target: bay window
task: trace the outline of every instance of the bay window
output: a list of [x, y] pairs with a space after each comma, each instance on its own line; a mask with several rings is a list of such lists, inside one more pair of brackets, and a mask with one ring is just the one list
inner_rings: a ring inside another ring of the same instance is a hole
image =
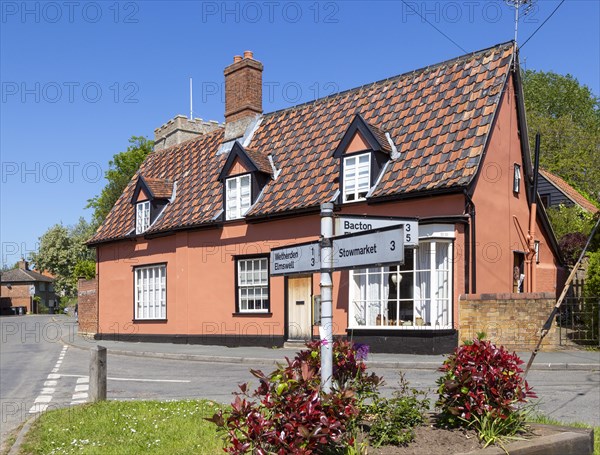
[[405, 264], [382, 267], [372, 267], [350, 271], [350, 293], [349, 328], [374, 328], [435, 329], [452, 328], [452, 242], [447, 240], [435, 240], [420, 241], [418, 248], [405, 249]]

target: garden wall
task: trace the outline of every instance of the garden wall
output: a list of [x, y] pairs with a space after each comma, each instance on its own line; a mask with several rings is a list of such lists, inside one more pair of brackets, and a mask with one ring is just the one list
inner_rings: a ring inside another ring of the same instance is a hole
[[[478, 332], [485, 332], [488, 339], [498, 344], [504, 345], [508, 350], [534, 350], [540, 336], [541, 328], [549, 316], [556, 302], [554, 293], [500, 293], [498, 294], [468, 294], [459, 296], [459, 342], [475, 338]], [[559, 347], [559, 332], [554, 323], [542, 345], [541, 350], [553, 350]]]
[[79, 333], [92, 334], [96, 334], [98, 331], [98, 309], [97, 280], [96, 278], [89, 280], [81, 278], [78, 281], [78, 307]]

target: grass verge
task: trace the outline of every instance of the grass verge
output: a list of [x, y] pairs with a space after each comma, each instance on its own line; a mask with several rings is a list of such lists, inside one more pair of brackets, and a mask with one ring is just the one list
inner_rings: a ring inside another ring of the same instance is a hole
[[570, 423], [566, 423], [541, 414], [535, 414], [528, 417], [528, 421], [532, 423], [537, 423], [551, 425], [567, 426], [578, 428], [594, 428], [594, 455], [600, 455], [600, 426], [593, 427], [590, 425], [580, 422]]
[[215, 433], [215, 425], [203, 419], [213, 415], [220, 405], [208, 400], [187, 400], [183, 401], [109, 401], [46, 412], [35, 421], [26, 437], [21, 449], [21, 454], [123, 454], [213, 454], [221, 452], [223, 445], [221, 438]]

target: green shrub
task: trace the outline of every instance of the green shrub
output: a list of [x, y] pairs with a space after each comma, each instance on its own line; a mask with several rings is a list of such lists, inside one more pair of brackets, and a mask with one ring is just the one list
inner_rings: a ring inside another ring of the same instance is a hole
[[409, 387], [404, 375], [400, 373], [400, 385], [399, 390], [395, 391], [392, 399], [376, 398], [370, 408], [372, 419], [369, 434], [372, 444], [376, 447], [383, 445], [405, 445], [414, 440], [414, 428], [424, 423], [426, 419], [426, 413], [429, 408], [429, 400], [424, 398], [425, 393]]

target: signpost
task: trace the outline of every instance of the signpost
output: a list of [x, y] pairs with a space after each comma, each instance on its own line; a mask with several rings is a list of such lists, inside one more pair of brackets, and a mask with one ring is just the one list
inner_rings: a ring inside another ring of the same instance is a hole
[[386, 219], [370, 219], [346, 216], [337, 218], [336, 231], [338, 237], [333, 237], [333, 203], [322, 203], [321, 208], [321, 240], [273, 249], [270, 256], [270, 271], [273, 276], [303, 273], [320, 272], [321, 303], [320, 307], [321, 317], [319, 329], [321, 340], [321, 387], [326, 394], [331, 390], [332, 382], [333, 343], [332, 320], [333, 283], [332, 271], [367, 266], [379, 266], [387, 264], [400, 264], [404, 262], [404, 247], [418, 245], [418, 222], [414, 220]]
[[349, 234], [345, 236], [337, 237], [333, 237], [333, 269], [337, 270], [365, 266], [378, 266], [388, 264], [394, 264], [403, 263], [404, 259], [404, 229], [403, 225], [398, 225], [366, 232], [361, 234]]
[[270, 261], [271, 275], [289, 275], [293, 274], [315, 272], [319, 271], [321, 267], [320, 250], [319, 241], [294, 245], [271, 250], [271, 257]]
[[371, 218], [349, 215], [342, 215], [335, 218], [335, 232], [337, 236], [361, 232], [393, 226], [404, 225], [404, 247], [414, 247], [418, 246], [419, 232], [418, 220], [410, 218], [405, 219], [397, 218]]

